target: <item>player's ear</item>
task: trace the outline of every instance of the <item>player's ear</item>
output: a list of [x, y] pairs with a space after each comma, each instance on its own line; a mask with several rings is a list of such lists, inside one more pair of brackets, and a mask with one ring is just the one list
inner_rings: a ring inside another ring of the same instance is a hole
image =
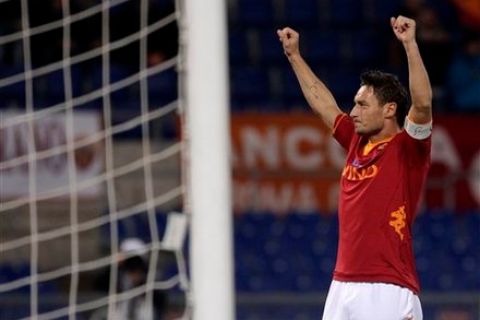
[[383, 106], [383, 110], [385, 118], [391, 118], [395, 117], [397, 106], [398, 105], [394, 102], [388, 102]]

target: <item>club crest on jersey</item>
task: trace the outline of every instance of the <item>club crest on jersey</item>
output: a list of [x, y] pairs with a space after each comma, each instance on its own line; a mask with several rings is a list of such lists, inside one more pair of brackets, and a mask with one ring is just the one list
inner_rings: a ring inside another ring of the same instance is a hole
[[406, 219], [405, 206], [401, 206], [398, 210], [391, 212], [390, 216], [394, 219], [389, 222], [389, 225], [393, 227], [395, 231], [400, 237], [401, 241], [404, 237], [402, 230], [406, 225]]
[[361, 165], [360, 161], [356, 158], [352, 161], [352, 166], [357, 168], [361, 167]]
[[343, 170], [342, 175], [346, 179], [352, 181], [358, 181], [366, 179], [372, 178], [377, 175], [378, 171], [378, 167], [374, 164], [370, 166], [364, 167], [358, 167], [358, 163], [355, 163], [355, 159], [351, 165], [346, 165]]

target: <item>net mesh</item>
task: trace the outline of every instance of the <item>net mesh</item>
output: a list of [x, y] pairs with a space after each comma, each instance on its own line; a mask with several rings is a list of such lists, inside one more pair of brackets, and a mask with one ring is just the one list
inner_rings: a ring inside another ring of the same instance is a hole
[[[1, 0], [0, 55], [0, 202], [0, 319], [127, 319], [134, 313], [142, 319], [152, 318], [152, 313], [158, 312], [169, 318], [188, 317], [185, 299], [188, 283], [183, 246], [187, 222], [184, 214], [171, 212], [181, 208], [184, 191], [180, 170], [182, 145], [177, 130], [179, 106], [177, 66], [178, 62], [178, 8], [173, 1], [161, 0], [62, 1]], [[133, 240], [142, 245], [131, 250], [124, 247]]]

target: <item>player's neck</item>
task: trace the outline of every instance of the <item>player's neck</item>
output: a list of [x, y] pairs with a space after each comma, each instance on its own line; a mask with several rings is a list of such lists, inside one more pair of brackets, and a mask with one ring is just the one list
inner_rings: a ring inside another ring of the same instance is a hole
[[391, 138], [400, 132], [400, 128], [399, 127], [395, 125], [396, 126], [386, 126], [380, 131], [368, 137], [368, 141], [371, 143], [376, 143], [382, 141], [387, 140]]

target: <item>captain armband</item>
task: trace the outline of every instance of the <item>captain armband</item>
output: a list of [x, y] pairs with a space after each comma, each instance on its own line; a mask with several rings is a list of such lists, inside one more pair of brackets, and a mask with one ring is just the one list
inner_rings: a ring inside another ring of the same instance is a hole
[[432, 131], [432, 120], [428, 123], [424, 124], [417, 124], [413, 122], [406, 117], [405, 123], [404, 127], [407, 133], [413, 138], [418, 140], [422, 140], [427, 138], [431, 135]]

